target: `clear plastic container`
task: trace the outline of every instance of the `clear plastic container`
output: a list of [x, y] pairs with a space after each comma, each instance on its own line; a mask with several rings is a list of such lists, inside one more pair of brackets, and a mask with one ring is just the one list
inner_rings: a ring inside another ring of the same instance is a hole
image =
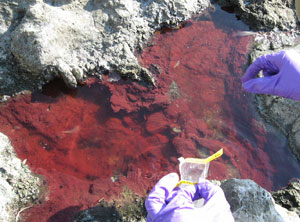
[[185, 159], [182, 157], [178, 159], [180, 160], [179, 169], [182, 182], [183, 181], [185, 181], [193, 183], [197, 183], [199, 180], [199, 178], [201, 178], [205, 179], [207, 176], [208, 171], [209, 167], [209, 162], [207, 163], [204, 161], [198, 161], [203, 159], [201, 159], [189, 158]]
[[210, 161], [211, 161], [219, 157], [223, 154], [223, 149], [220, 149], [219, 151], [205, 159], [193, 158], [186, 158], [180, 157], [178, 160], [180, 161], [179, 168], [181, 180], [178, 185], [183, 184], [197, 184], [200, 178], [204, 179], [207, 177]]
[[[191, 158], [186, 158], [181, 157], [178, 159], [180, 162], [179, 167], [180, 175], [181, 179], [177, 185], [178, 186], [183, 187], [191, 185], [196, 184], [198, 183], [200, 178], [204, 179], [207, 177], [210, 161], [211, 161], [219, 157], [223, 154], [223, 149], [220, 149], [219, 151], [209, 157], [205, 159]], [[199, 198], [201, 199], [194, 200], [193, 203], [194, 207], [199, 208], [203, 207], [203, 206], [205, 202], [203, 198]]]

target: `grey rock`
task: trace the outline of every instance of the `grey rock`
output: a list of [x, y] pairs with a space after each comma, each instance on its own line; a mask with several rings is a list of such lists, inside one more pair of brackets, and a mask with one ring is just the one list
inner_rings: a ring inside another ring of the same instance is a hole
[[[32, 4], [27, 4], [24, 8], [24, 15], [16, 27], [9, 35], [12, 39], [10, 50], [20, 66], [30, 74], [32, 78], [46, 82], [56, 77], [61, 77], [69, 87], [74, 87], [87, 76], [100, 76], [102, 70], [109, 70], [135, 80], [144, 80], [155, 85], [155, 79], [150, 71], [140, 66], [135, 54], [136, 50], [142, 49], [156, 29], [165, 26], [176, 26], [181, 22], [189, 18], [194, 14], [209, 6], [209, 0], [193, 0], [189, 1], [173, 0], [142, 1], [132, 0], [103, 1], [97, 0], [72, 1], [68, 0], [63, 1], [47, 0], [49, 1], [36, 1]], [[11, 14], [16, 11], [10, 10]]]
[[287, 210], [275, 204], [271, 194], [251, 180], [229, 179], [221, 183], [221, 187], [225, 194], [226, 198], [230, 205], [234, 218], [236, 222], [242, 221], [253, 222], [270, 222], [293, 221], [300, 221], [300, 219], [296, 213]]
[[38, 199], [40, 182], [40, 179], [32, 174], [27, 165], [18, 158], [15, 153], [8, 137], [1, 133], [0, 134], [0, 196], [0, 221], [11, 222], [16, 221], [17, 216], [19, 211], [25, 207], [28, 207]]
[[292, 0], [280, 0], [276, 1], [260, 0], [216, 0], [222, 7], [233, 8], [237, 16], [247, 24], [254, 30], [289, 30], [296, 27], [297, 21], [296, 13], [294, 7]]
[[27, 72], [19, 70], [19, 67], [15, 63], [10, 51], [11, 38], [11, 34], [15, 28], [16, 28], [23, 17], [26, 9], [29, 5], [34, 3], [36, 1], [31, 0], [25, 1], [18, 1], [2, 0], [0, 3], [0, 97], [4, 94], [13, 95], [16, 91], [20, 91], [24, 89], [30, 89], [35, 87], [40, 84], [40, 78], [30, 78]]
[[291, 151], [300, 162], [300, 137], [299, 133], [300, 129], [300, 121], [299, 117], [300, 107], [300, 102], [284, 98], [267, 95], [257, 95], [256, 100], [259, 105], [259, 110], [261, 115], [269, 122], [280, 129], [283, 133], [287, 136]]
[[13, 192], [12, 188], [8, 183], [7, 181], [1, 178], [0, 181], [0, 193], [1, 197], [0, 206], [0, 221], [13, 221], [15, 218], [14, 212], [9, 209], [13, 208], [11, 207], [14, 206], [13, 201], [17, 198], [15, 193]]
[[256, 33], [255, 39], [254, 42], [253, 50], [251, 54], [252, 55], [252, 61], [257, 57], [262, 54], [269, 53], [282, 50], [283, 48], [292, 47], [294, 46], [299, 36], [299, 30], [290, 30], [290, 32], [270, 31], [272, 32], [260, 32]]
[[257, 100], [260, 106], [260, 112], [263, 116], [266, 119], [281, 130], [286, 135], [288, 135], [296, 121], [299, 117], [299, 113], [295, 110], [300, 110], [300, 106], [299, 102], [292, 100], [286, 99], [281, 97], [261, 95], [257, 97]]
[[[0, 40], [0, 96], [4, 94], [13, 94], [25, 89], [31, 90], [38, 88], [55, 77], [63, 78], [68, 86], [76, 87], [77, 83], [89, 76], [98, 76], [101, 80], [101, 75], [110, 71], [137, 80], [145, 80], [155, 85], [153, 70], [148, 70], [140, 66], [135, 55], [136, 51], [141, 50], [148, 41], [155, 30], [165, 26], [170, 27], [176, 27], [181, 22], [200, 12], [209, 6], [210, 0], [192, 0], [188, 1], [176, 0], [157, 0], [153, 1], [131, 0], [104, 1], [96, 0], [30, 0], [26, 1], [16, 0], [1, 0], [0, 5], [0, 33], [2, 33]], [[256, 29], [279, 29], [284, 30], [296, 26], [294, 10], [291, 0], [286, 2], [270, 1], [261, 2], [255, 1], [220, 0], [219, 4], [227, 6], [234, 6], [238, 16], [242, 16], [245, 22], [249, 21], [255, 23]], [[268, 42], [268, 48], [278, 49], [281, 45], [276, 42], [285, 41], [283, 38], [276, 41]], [[275, 34], [273, 38], [279, 38], [280, 35]]]
[[94, 26], [93, 19], [90, 13], [80, 10], [68, 11], [57, 7], [53, 7], [43, 3], [37, 3], [28, 9], [21, 23], [14, 31], [12, 35], [11, 51], [23, 67], [27, 69], [34, 74], [38, 75], [50, 68], [54, 76], [61, 76], [70, 87], [76, 87], [77, 82], [76, 77], [82, 77], [79, 75], [74, 75], [72, 70], [80, 70], [78, 65], [84, 63], [83, 59], [87, 59], [90, 52], [84, 49], [92, 48], [91, 44], [97, 40], [97, 31]]

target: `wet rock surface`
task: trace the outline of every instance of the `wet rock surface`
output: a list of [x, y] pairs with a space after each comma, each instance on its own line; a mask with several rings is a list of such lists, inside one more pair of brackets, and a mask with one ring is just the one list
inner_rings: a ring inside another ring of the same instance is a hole
[[[277, 128], [281, 130], [288, 139], [290, 148], [297, 159], [300, 160], [300, 139], [299, 135], [300, 126], [298, 122], [300, 108], [299, 101], [284, 98], [270, 95], [258, 95], [254, 95], [257, 108], [261, 116], [268, 122]], [[275, 29], [268, 26], [263, 27], [269, 27], [268, 32], [258, 31], [259, 32], [247, 33], [254, 36], [254, 43], [252, 47], [252, 51], [250, 54], [249, 65], [258, 57], [265, 54], [277, 52], [283, 50], [295, 50], [300, 52], [299, 37], [300, 33], [298, 24], [296, 17], [292, 17], [289, 19], [284, 20], [280, 19], [282, 22], [289, 21], [289, 24], [295, 24], [295, 26], [284, 29], [279, 28], [282, 26], [275, 25]], [[281, 3], [281, 8], [286, 6], [293, 9], [293, 3], [288, 1]], [[265, 14], [258, 12], [256, 13], [266, 16], [272, 16], [274, 13]], [[258, 3], [252, 0], [248, 5], [255, 5]], [[271, 6], [264, 1], [263, 8]], [[250, 25], [255, 30], [259, 30], [259, 26], [255, 25], [253, 27]], [[238, 4], [245, 4], [248, 2], [244, 1]], [[226, 4], [221, 0], [220, 5]], [[257, 12], [251, 12], [253, 15]], [[283, 29], [288, 31], [279, 31]], [[286, 12], [281, 15], [286, 15]], [[279, 11], [275, 12], [279, 14]]]
[[299, 118], [300, 105], [299, 102], [279, 97], [270, 96], [266, 95], [260, 95], [256, 97], [259, 109], [261, 114], [271, 123], [278, 127], [288, 138], [290, 147], [296, 158], [300, 161], [300, 149], [299, 126], [298, 120]]
[[[300, 138], [298, 137], [299, 127], [298, 119], [299, 119], [300, 106], [299, 101], [296, 101], [276, 96], [268, 95], [258, 95], [254, 95], [258, 111], [263, 118], [281, 131], [288, 139], [289, 145], [291, 150], [294, 155], [292, 159], [297, 158], [300, 162]], [[254, 61], [258, 57], [264, 54], [276, 52], [283, 50], [295, 50], [300, 52], [299, 41], [299, 29], [298, 28], [287, 31], [289, 32], [272, 31], [264, 33], [262, 32], [255, 33], [255, 44], [253, 45], [253, 49], [250, 55], [250, 63]], [[299, 181], [293, 181], [285, 188], [283, 188], [276, 192], [271, 193], [274, 199], [275, 199], [277, 212], [281, 214], [283, 221], [298, 221], [300, 218], [294, 217], [295, 213], [299, 214]], [[286, 213], [286, 209], [290, 211]]]
[[[300, 106], [300, 102], [293, 100], [271, 95], [255, 95], [256, 101], [259, 112], [264, 119], [281, 130], [285, 134], [288, 139], [290, 148], [296, 158], [300, 161], [300, 133], [299, 135], [300, 127], [299, 121]], [[281, 36], [285, 36], [285, 41], [271, 40], [264, 38], [260, 39], [261, 42], [266, 41], [274, 44], [278, 46], [275, 51], [286, 50], [295, 50], [300, 52], [300, 48], [294, 35], [289, 35], [281, 34]], [[268, 53], [275, 52], [267, 47], [262, 49], [259, 43], [254, 50], [251, 55], [252, 61], [259, 56]]]

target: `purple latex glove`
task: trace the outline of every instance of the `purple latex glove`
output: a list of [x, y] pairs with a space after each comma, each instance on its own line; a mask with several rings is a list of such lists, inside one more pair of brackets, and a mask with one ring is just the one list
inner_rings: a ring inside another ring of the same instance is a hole
[[[230, 210], [230, 207], [221, 188], [206, 180], [200, 180], [198, 184], [186, 186], [182, 188], [178, 187], [174, 188], [180, 179], [176, 173], [172, 173], [165, 176], [154, 186], [147, 199], [145, 205], [148, 213], [147, 222], [185, 222], [202, 221], [209, 222], [207, 221], [218, 222], [233, 222], [234, 220]], [[193, 205], [193, 201], [204, 197], [205, 203], [203, 207], [197, 208]]]
[[[253, 64], [251, 64], [242, 78], [243, 87], [247, 91], [253, 93], [268, 94], [280, 96], [296, 100], [300, 100], [300, 54], [293, 50], [283, 51], [276, 53], [264, 55], [256, 59]], [[261, 69], [263, 71], [264, 77], [260, 78], [255, 78]]]

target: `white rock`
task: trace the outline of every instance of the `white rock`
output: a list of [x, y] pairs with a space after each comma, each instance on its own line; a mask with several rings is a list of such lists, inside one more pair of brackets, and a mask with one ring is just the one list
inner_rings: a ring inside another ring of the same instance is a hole
[[8, 137], [1, 133], [0, 134], [0, 198], [0, 222], [15, 222], [17, 214], [21, 207], [31, 204], [31, 200], [37, 199], [39, 190], [39, 186], [40, 182], [38, 178], [32, 175], [31, 171], [29, 169], [16, 155]]

